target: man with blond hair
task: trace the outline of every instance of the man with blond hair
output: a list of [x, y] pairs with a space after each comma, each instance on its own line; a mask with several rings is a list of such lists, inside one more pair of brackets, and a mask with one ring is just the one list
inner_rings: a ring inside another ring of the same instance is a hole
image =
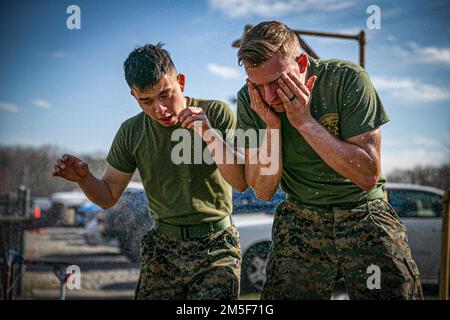
[[[277, 208], [272, 231], [272, 247], [267, 268], [267, 279], [262, 295], [262, 299], [330, 299], [337, 280], [343, 276], [351, 299], [422, 299], [418, 268], [411, 256], [405, 228], [393, 208], [384, 199], [383, 186], [386, 180], [381, 171], [381, 126], [389, 120], [366, 71], [359, 66], [347, 61], [314, 59], [302, 52], [296, 34], [282, 23], [272, 21], [259, 23], [244, 34], [238, 54], [239, 63], [243, 64], [248, 75], [247, 82], [238, 94], [237, 127], [244, 130], [266, 129], [261, 139], [248, 139], [240, 147], [244, 148], [246, 181], [260, 199], [270, 200], [280, 182], [288, 198]], [[253, 154], [276, 152], [280, 150], [272, 159], [279, 162], [279, 169], [273, 174], [262, 174], [265, 165]]]

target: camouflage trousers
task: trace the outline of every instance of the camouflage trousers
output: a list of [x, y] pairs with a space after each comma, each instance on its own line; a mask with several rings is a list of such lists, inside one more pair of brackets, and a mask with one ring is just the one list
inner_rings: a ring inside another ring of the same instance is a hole
[[164, 300], [175, 299], [179, 300], [216, 299], [238, 299], [240, 286], [240, 267], [241, 259], [239, 234], [235, 226], [231, 226], [223, 231], [214, 232], [202, 238], [187, 240], [181, 240], [164, 235], [152, 229], [141, 240], [141, 268], [135, 298], [140, 299], [151, 299]]
[[335, 287], [336, 281], [343, 277], [345, 281], [350, 299], [423, 299], [418, 269], [411, 256], [405, 227], [392, 207], [382, 199], [376, 199], [351, 208], [310, 206], [296, 202], [286, 201], [279, 205], [276, 212], [272, 232], [273, 243], [267, 268], [267, 278], [261, 299], [330, 299]]

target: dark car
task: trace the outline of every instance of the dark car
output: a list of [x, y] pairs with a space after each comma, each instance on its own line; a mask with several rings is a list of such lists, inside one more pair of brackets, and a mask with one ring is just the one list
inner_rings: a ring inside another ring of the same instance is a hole
[[147, 198], [144, 190], [142, 184], [138, 183], [130, 183], [115, 206], [106, 210], [105, 219], [103, 230], [103, 237], [107, 239], [114, 238], [118, 240], [119, 247], [122, 253], [134, 261], [139, 261], [139, 254], [140, 240], [143, 234], [152, 227], [154, 221], [150, 218]]
[[[105, 216], [105, 221], [102, 233], [105, 239], [117, 238], [120, 250], [125, 255], [134, 261], [139, 261], [139, 252], [140, 240], [144, 233], [153, 226], [153, 221], [149, 214], [148, 203], [146, 195], [142, 185], [135, 183], [127, 187], [116, 205], [112, 208], [107, 210]], [[270, 214], [274, 212], [278, 204], [283, 201], [285, 196], [283, 192], [279, 191], [275, 194], [271, 202], [265, 202], [260, 200], [255, 197], [253, 190], [249, 189], [242, 193], [233, 191], [233, 215], [235, 219], [240, 220], [236, 215], [252, 214], [256, 212]]]

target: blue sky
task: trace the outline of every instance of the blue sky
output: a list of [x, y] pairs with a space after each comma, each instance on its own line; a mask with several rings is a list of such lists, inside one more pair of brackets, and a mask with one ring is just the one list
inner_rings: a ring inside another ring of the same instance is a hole
[[[325, 0], [257, 1], [253, 0], [145, 1], [20, 1], [0, 4], [0, 29], [2, 48], [0, 52], [0, 144], [36, 146], [47, 144], [59, 146], [64, 151], [76, 154], [98, 151], [105, 155], [121, 122], [141, 111], [131, 96], [123, 75], [122, 65], [129, 52], [137, 46], [161, 41], [165, 43], [179, 71], [187, 75], [186, 95], [202, 98], [214, 98], [230, 102], [244, 82], [246, 72], [237, 64], [236, 51], [230, 44], [241, 36], [245, 25], [273, 19], [279, 20], [296, 29], [357, 34], [361, 30], [367, 31], [366, 69], [374, 82], [391, 120], [383, 129], [382, 168], [386, 173], [395, 168], [409, 168], [418, 164], [440, 164], [450, 159], [450, 1], [385, 1]], [[356, 41], [306, 37], [304, 38], [322, 58], [341, 58], [358, 62], [358, 47]], [[66, 28], [67, 6], [77, 4], [81, 10], [81, 30], [70, 30]], [[368, 30], [366, 24], [369, 14], [365, 11], [373, 3], [381, 8], [381, 30]]]

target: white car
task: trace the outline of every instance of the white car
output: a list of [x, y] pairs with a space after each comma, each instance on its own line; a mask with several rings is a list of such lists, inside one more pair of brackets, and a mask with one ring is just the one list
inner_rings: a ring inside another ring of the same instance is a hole
[[[417, 185], [393, 183], [385, 183], [385, 189], [388, 201], [394, 208], [406, 227], [412, 255], [418, 266], [423, 284], [430, 284], [437, 285], [439, 280], [440, 252], [440, 247], [442, 224], [442, 215], [443, 205], [442, 198], [444, 191], [439, 189]], [[235, 212], [233, 217], [241, 237], [241, 250], [243, 257], [241, 275], [242, 292], [257, 292], [261, 291], [265, 282], [267, 261], [271, 243], [271, 233], [274, 207], [270, 206], [268, 210], [256, 210], [250, 213], [243, 213]]]

